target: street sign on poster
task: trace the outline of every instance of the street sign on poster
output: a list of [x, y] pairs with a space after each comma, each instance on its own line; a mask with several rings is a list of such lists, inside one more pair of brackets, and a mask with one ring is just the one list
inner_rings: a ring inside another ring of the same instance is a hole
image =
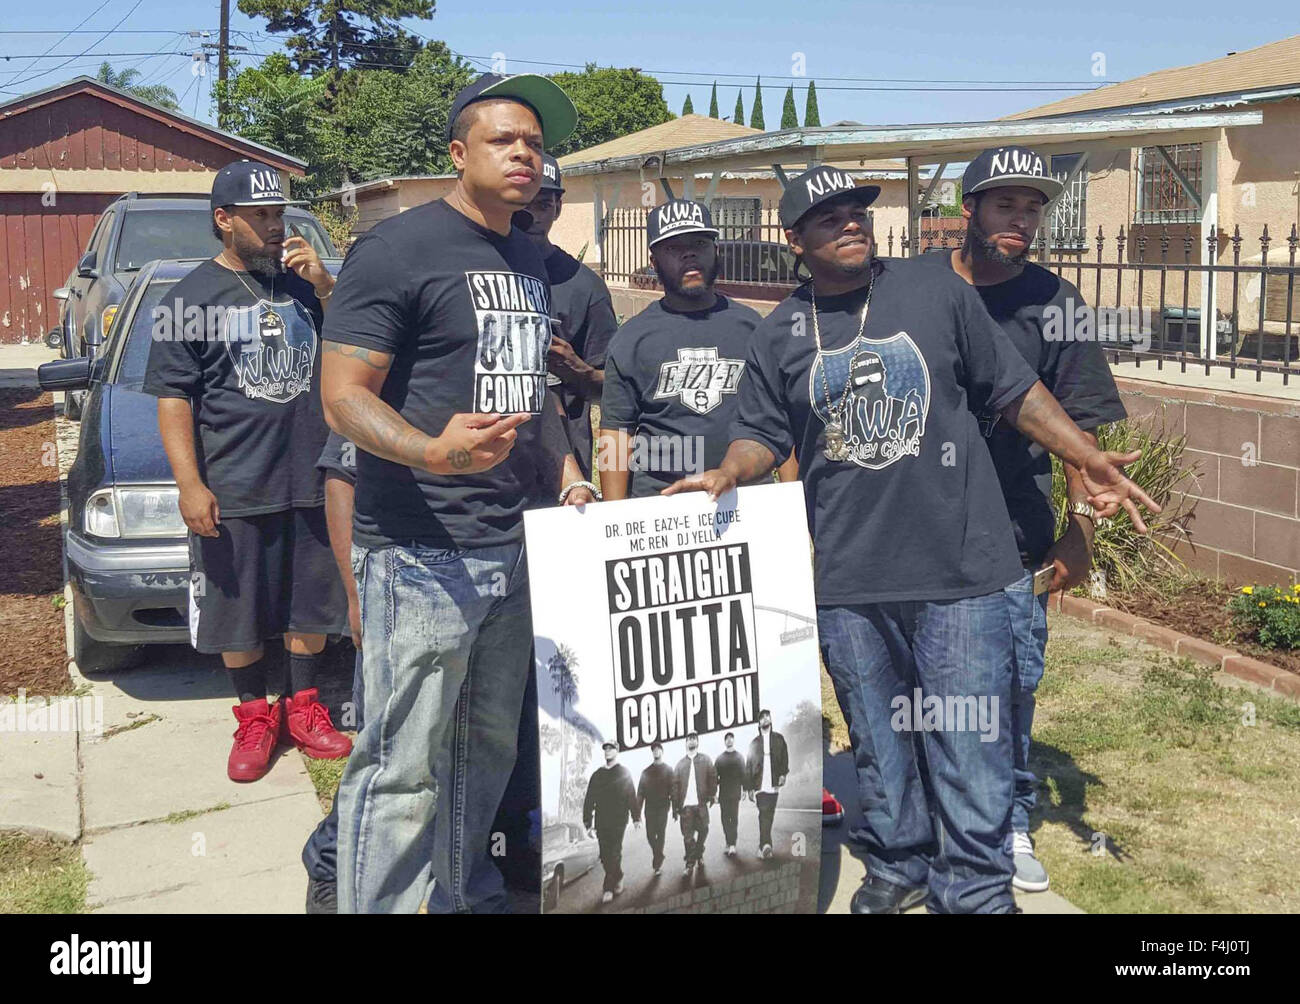
[[818, 653], [810, 545], [801, 485], [776, 484], [739, 489], [714, 502], [702, 493], [530, 511], [525, 518], [538, 691], [542, 794], [543, 909], [547, 912], [815, 912], [819, 869], [823, 741]]

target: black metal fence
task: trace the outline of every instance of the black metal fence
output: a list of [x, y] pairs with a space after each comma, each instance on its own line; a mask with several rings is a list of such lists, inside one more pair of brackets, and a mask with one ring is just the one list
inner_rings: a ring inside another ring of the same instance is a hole
[[[1199, 223], [1132, 224], [1108, 238], [1099, 226], [1094, 234], [1054, 235], [1045, 254], [1040, 237], [1031, 250], [1031, 259], [1071, 282], [1082, 295], [1074, 316], [1061, 318], [1060, 338], [1097, 339], [1114, 359], [1163, 368], [1168, 365], [1226, 368], [1232, 377], [1243, 368], [1260, 381], [1267, 372], [1280, 373], [1284, 384], [1300, 372], [1300, 272], [1297, 265], [1300, 235], [1293, 223], [1286, 238], [1274, 239], [1266, 225], [1256, 240], [1247, 240], [1239, 231], [1209, 235], [1202, 247]], [[720, 232], [719, 281], [730, 294], [769, 299], [782, 299], [799, 281], [773, 202], [739, 211], [723, 209], [714, 216]], [[600, 242], [605, 279], [635, 287], [658, 288], [646, 245], [646, 207], [612, 207], [606, 215]], [[914, 249], [907, 231], [876, 233], [879, 254], [900, 257], [960, 248], [965, 233], [953, 219], [922, 219]]]

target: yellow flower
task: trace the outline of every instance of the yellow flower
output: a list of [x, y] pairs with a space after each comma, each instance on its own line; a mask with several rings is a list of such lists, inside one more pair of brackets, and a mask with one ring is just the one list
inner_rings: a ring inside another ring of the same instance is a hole
[[1253, 592], [1253, 586], [1245, 586], [1247, 587], [1242, 587], [1241, 592], [1246, 595], [1251, 595]]
[[1260, 608], [1264, 608], [1268, 605], [1264, 602], [1259, 602], [1258, 605]]

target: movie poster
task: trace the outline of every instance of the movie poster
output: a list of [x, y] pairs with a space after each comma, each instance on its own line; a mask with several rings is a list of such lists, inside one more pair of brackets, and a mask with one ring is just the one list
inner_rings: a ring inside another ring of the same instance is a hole
[[802, 487], [793, 483], [738, 489], [714, 503], [703, 493], [531, 511], [525, 517], [537, 675], [542, 791], [543, 912], [573, 913], [815, 913], [820, 855], [822, 736], [818, 650], [810, 550]]

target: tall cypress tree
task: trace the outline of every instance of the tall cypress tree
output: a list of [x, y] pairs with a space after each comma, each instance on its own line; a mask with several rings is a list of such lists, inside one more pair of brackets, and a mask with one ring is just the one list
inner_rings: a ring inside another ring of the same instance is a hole
[[688, 92], [681, 113], [682, 116], [694, 114], [692, 100], [690, 94]]
[[810, 127], [820, 126], [819, 111], [814, 81], [810, 81], [807, 93], [806, 104], [804, 116], [804, 127]]
[[717, 86], [715, 81], [712, 86], [710, 103], [709, 116], [716, 119], [719, 118], [719, 111], [717, 97]]
[[750, 124], [754, 129], [765, 130], [765, 125], [763, 111], [761, 89], [761, 77], [756, 78], [756, 95], [751, 109]]
[[741, 91], [738, 91], [735, 108], [733, 115], [733, 123], [740, 125], [745, 125], [743, 103], [743, 96]]
[[784, 99], [781, 123], [781, 130], [796, 128], [798, 127], [798, 121], [794, 97], [793, 84], [791, 84], [788, 89]]

